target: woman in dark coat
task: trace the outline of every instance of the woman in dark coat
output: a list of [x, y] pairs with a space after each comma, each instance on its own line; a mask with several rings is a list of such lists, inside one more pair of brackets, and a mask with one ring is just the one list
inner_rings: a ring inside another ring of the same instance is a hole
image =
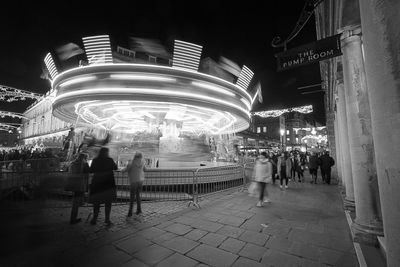
[[92, 162], [90, 168], [90, 172], [94, 173], [92, 181], [90, 187], [90, 193], [89, 202], [93, 204], [94, 211], [93, 218], [90, 223], [93, 225], [96, 223], [100, 208], [100, 204], [105, 203], [105, 223], [110, 226], [111, 222], [110, 219], [111, 205], [112, 201], [116, 196], [116, 186], [113, 171], [117, 169], [117, 166], [113, 159], [109, 157], [109, 149], [105, 147], [102, 147], [99, 152], [98, 156]]

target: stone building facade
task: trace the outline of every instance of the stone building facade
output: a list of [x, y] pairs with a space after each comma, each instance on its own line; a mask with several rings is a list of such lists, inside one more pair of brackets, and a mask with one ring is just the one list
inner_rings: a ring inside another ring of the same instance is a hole
[[388, 266], [400, 266], [400, 197], [398, 193], [400, 189], [400, 115], [400, 38], [400, 17], [398, 13], [400, 9], [400, 1], [362, 0], [327, 0], [318, 6], [315, 13], [316, 17], [317, 38], [321, 39], [341, 33], [342, 56], [320, 62], [321, 75], [324, 87], [328, 130], [331, 134], [331, 150], [335, 150], [335, 155], [338, 167], [338, 173], [344, 187], [345, 205], [348, 209], [355, 209], [355, 219], [352, 224], [353, 239], [358, 242], [379, 244], [384, 250]]

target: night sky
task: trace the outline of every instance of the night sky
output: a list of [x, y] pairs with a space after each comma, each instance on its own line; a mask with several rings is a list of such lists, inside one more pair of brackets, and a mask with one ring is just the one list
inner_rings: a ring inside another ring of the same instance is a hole
[[[255, 78], [261, 80], [264, 102], [257, 104], [253, 110], [277, 109], [309, 104], [314, 105], [314, 114], [317, 121], [324, 123], [323, 93], [318, 93], [301, 95], [298, 87], [316, 84], [321, 82], [318, 64], [309, 65], [278, 73], [276, 69], [276, 61], [274, 54], [282, 51], [282, 48], [274, 48], [270, 45], [273, 38], [278, 35], [284, 38], [292, 31], [298, 19], [305, 1], [245, 1], [241, 2], [231, 1], [171, 1], [165, 0], [127, 1], [123, 3], [112, 1], [102, 4], [98, 0], [95, 5], [74, 4], [67, 1], [51, 2], [30, 7], [19, 1], [13, 1], [14, 6], [2, 7], [0, 66], [0, 84], [43, 94], [50, 89], [50, 83], [40, 78], [43, 59], [47, 52], [52, 51], [58, 46], [71, 42], [78, 44], [83, 48], [82, 37], [98, 34], [110, 34], [112, 45], [128, 46], [129, 36], [158, 39], [172, 52], [174, 38], [203, 45], [203, 58], [208, 56], [217, 61], [220, 55], [226, 57], [241, 65], [245, 64], [255, 72]], [[313, 17], [296, 38], [288, 44], [288, 49], [308, 43], [316, 40], [315, 25]], [[0, 102], [0, 110], [23, 112], [32, 101], [24, 101], [19, 103]], [[319, 86], [309, 90], [320, 90]]]

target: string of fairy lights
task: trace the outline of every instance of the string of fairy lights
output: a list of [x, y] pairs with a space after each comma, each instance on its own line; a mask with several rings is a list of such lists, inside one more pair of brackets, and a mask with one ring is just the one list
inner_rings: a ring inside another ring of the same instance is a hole
[[[0, 102], [6, 102], [10, 103], [20, 101], [24, 101], [30, 99], [37, 101], [42, 99], [42, 95], [27, 91], [7, 86], [0, 85]], [[21, 123], [0, 122], [0, 131], [6, 131], [10, 133], [14, 133], [16, 131], [21, 134]], [[0, 119], [10, 118], [13, 119], [27, 119], [23, 114], [15, 112], [0, 110]]]
[[291, 108], [276, 110], [272, 110], [253, 112], [252, 115], [253, 115], [265, 118], [270, 117], [278, 117], [286, 113], [295, 112], [297, 112], [305, 114], [311, 113], [313, 112], [313, 108], [312, 105], [305, 105], [307, 106], [303, 106]]

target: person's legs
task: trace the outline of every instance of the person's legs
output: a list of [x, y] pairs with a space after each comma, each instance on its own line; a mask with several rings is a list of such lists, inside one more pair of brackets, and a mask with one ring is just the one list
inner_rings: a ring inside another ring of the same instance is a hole
[[141, 198], [140, 194], [142, 190], [142, 182], [138, 182], [137, 184], [136, 182], [135, 195], [136, 193], [137, 209], [136, 214], [138, 214], [142, 213], [141, 206]]
[[93, 204], [93, 217], [90, 223], [93, 225], [96, 224], [100, 209], [100, 204], [96, 203], [97, 204]]
[[286, 174], [287, 173], [284, 173], [285, 183], [285, 188], [288, 188], [288, 183], [289, 179]]
[[323, 183], [327, 182], [326, 181], [326, 173], [324, 169], [321, 169], [321, 174]]
[[264, 197], [264, 192], [266, 185], [266, 183], [262, 182], [258, 182], [260, 192], [259, 196], [259, 200], [262, 201], [263, 201]]
[[326, 176], [326, 180], [327, 184], [330, 184], [331, 176], [331, 171], [329, 168], [328, 171], [327, 169], [325, 174]]
[[130, 200], [128, 213], [128, 217], [132, 216], [133, 204], [135, 200], [136, 195], [135, 194], [135, 188], [134, 184], [131, 184], [130, 191]]
[[71, 213], [70, 218], [70, 223], [73, 224], [81, 221], [80, 217], [79, 220], [77, 217], [78, 213], [78, 209], [82, 202], [84, 193], [82, 192], [74, 192], [74, 196], [73, 196]]
[[284, 170], [281, 170], [279, 177], [280, 177], [280, 185], [281, 189], [283, 185], [283, 180], [285, 175], [284, 171], [285, 172]]
[[111, 223], [110, 219], [111, 207], [111, 201], [109, 201], [105, 203], [105, 222], [106, 224], [110, 224]]
[[264, 192], [266, 184], [267, 183], [262, 182], [258, 182], [259, 192], [259, 202], [257, 204], [258, 207], [261, 207], [263, 202], [264, 196]]

